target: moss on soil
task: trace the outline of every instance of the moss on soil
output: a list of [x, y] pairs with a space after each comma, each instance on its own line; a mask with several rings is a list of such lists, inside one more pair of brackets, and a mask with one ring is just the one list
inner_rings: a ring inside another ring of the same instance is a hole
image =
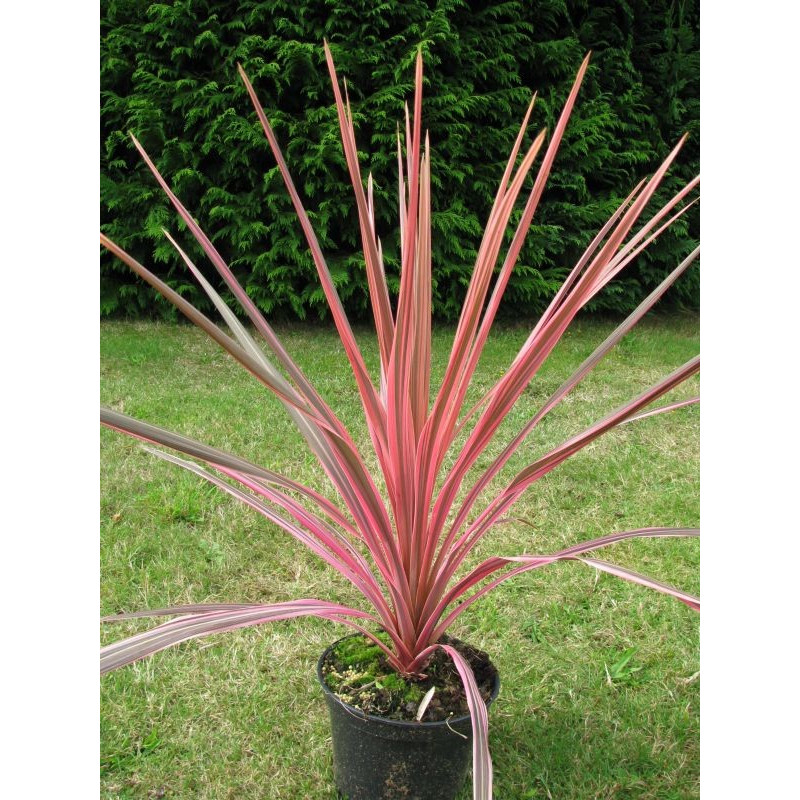
[[[390, 667], [382, 650], [366, 637], [358, 634], [341, 640], [334, 646], [323, 665], [323, 674], [328, 687], [344, 702], [367, 713], [385, 718], [410, 721], [415, 719], [421, 701], [432, 686], [436, 688], [423, 717], [423, 721], [438, 721], [467, 714], [468, 708], [460, 677], [451, 660], [442, 649], [434, 652], [420, 677], [402, 676]], [[446, 642], [456, 647], [469, 662], [475, 673], [484, 702], [490, 697], [497, 672], [486, 654], [457, 640], [443, 638]], [[388, 635], [381, 633], [377, 635], [384, 643], [389, 644]]]

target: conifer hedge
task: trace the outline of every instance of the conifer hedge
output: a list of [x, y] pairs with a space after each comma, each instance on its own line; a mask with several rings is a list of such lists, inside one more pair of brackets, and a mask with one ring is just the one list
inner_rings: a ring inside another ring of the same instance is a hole
[[[424, 116], [432, 144], [434, 304], [438, 317], [451, 320], [459, 309], [499, 177], [533, 89], [539, 92], [530, 132], [552, 126], [583, 55], [591, 48], [594, 57], [526, 246], [506, 292], [505, 313], [528, 315], [540, 311], [587, 242], [638, 180], [654, 168], [685, 130], [691, 135], [663, 192], [664, 196], [699, 170], [699, 3], [688, 0], [539, 0], [531, 2], [324, 0], [275, 0], [267, 2], [104, 0], [101, 5], [101, 224], [105, 233], [149, 266], [200, 308], [208, 306], [160, 230], [172, 230], [201, 266], [206, 263], [131, 145], [127, 131], [135, 133], [259, 305], [274, 316], [324, 316], [326, 307], [311, 259], [266, 142], [235, 68], [238, 61], [245, 67], [276, 130], [349, 313], [367, 314], [367, 290], [356, 217], [321, 45], [326, 37], [350, 92], [364, 174], [371, 169], [376, 185], [377, 221], [391, 286], [397, 287], [396, 127], [412, 89], [414, 53], [421, 43], [426, 73]], [[698, 214], [694, 208], [594, 302], [594, 310], [625, 312], [697, 243]], [[104, 254], [101, 271], [101, 313], [169, 314], [153, 293], [118, 262]], [[672, 301], [695, 307], [700, 297], [697, 271], [688, 273], [672, 292]]]

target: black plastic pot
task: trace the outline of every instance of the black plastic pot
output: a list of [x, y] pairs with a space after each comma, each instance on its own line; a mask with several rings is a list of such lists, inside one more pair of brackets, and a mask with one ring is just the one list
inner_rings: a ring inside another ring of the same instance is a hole
[[[324, 693], [331, 720], [335, 779], [340, 798], [350, 800], [452, 800], [462, 786], [472, 759], [471, 717], [467, 715], [441, 722], [411, 722], [392, 720], [370, 715], [345, 703], [332, 692], [325, 682], [322, 667], [330, 651], [339, 643], [341, 639], [325, 650], [317, 664], [317, 676]], [[497, 673], [488, 706], [499, 693], [500, 681]]]

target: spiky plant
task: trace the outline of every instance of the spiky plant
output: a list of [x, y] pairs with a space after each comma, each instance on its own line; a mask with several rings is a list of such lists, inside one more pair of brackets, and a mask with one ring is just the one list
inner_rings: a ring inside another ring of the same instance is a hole
[[[697, 356], [632, 400], [519, 471], [498, 494], [478, 507], [484, 490], [530, 433], [631, 329], [697, 257], [699, 248], [690, 254], [549, 398], [471, 487], [461, 491], [468, 473], [495, 437], [499, 427], [579, 311], [688, 208], [700, 178], [693, 179], [634, 232], [634, 228], [681, 147], [682, 139], [652, 176], [638, 184], [593, 239], [500, 379], [473, 408], [465, 410], [465, 397], [546, 182], [588, 64], [584, 59], [544, 154], [520, 220], [496, 277], [495, 270], [513, 209], [527, 177], [547, 138], [543, 130], [519, 159], [535, 96], [527, 110], [500, 183], [485, 229], [441, 386], [431, 400], [431, 191], [429, 142], [422, 142], [422, 57], [417, 56], [413, 113], [406, 108], [404, 157], [400, 133], [397, 146], [401, 261], [399, 296], [393, 308], [383, 267], [381, 243], [376, 233], [371, 177], [362, 181], [349, 100], [342, 95], [330, 51], [325, 45], [346, 160], [354, 189], [380, 360], [380, 382], [376, 386], [365, 365], [326, 263], [273, 131], [244, 71], [239, 68], [307, 239], [331, 313], [352, 369], [382, 481], [377, 484], [346, 427], [301, 371], [212, 244], [134, 137], [145, 162], [277, 361], [276, 366], [168, 232], [164, 231], [228, 325], [229, 335], [108, 238], [100, 235], [103, 244], [193, 321], [280, 399], [335, 489], [342, 505], [287, 477], [243, 459], [109, 409], [100, 411], [103, 425], [192, 458], [188, 460], [159, 449], [151, 452], [200, 476], [250, 506], [297, 539], [347, 579], [365, 597], [367, 611], [313, 598], [275, 604], [224, 604], [180, 606], [116, 615], [111, 620], [145, 616], [176, 616], [169, 622], [101, 649], [103, 673], [190, 638], [310, 614], [349, 625], [373, 640], [399, 674], [418, 675], [437, 646], [449, 653], [463, 681], [472, 719], [474, 797], [490, 798], [492, 769], [487, 744], [487, 712], [468, 664], [455, 648], [440, 641], [447, 628], [478, 599], [512, 576], [562, 560], [574, 560], [668, 594], [699, 610], [699, 598], [587, 554], [627, 538], [697, 536], [697, 529], [649, 528], [614, 533], [547, 555], [495, 556], [463, 574], [461, 567], [474, 548], [531, 485], [600, 436], [618, 425], [695, 402], [698, 398], [644, 409], [700, 370]], [[463, 430], [465, 439], [444, 476], [441, 467]], [[388, 645], [375, 636], [378, 628], [388, 633]]]

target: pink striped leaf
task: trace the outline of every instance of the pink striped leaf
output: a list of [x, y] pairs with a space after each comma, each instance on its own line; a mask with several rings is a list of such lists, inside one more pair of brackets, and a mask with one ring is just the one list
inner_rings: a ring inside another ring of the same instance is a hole
[[382, 545], [376, 548], [376, 552], [388, 550], [394, 553], [394, 575], [399, 578], [400, 568], [390, 522], [378, 490], [368, 473], [362, 459], [341, 425], [332, 413], [326, 415], [341, 434], [296, 399], [296, 395], [284, 391], [285, 384], [278, 383], [247, 350], [233, 340], [180, 296], [121, 249], [101, 234], [101, 242], [152, 285], [180, 310], [221, 345], [282, 400], [300, 411], [321, 428], [324, 432], [335, 453], [338, 466], [329, 473], [351, 512], [362, 530], [375, 531]]
[[406, 214], [399, 293], [397, 307], [395, 334], [387, 375], [387, 440], [389, 459], [387, 470], [391, 475], [396, 494], [393, 506], [396, 534], [405, 572], [408, 576], [410, 590], [413, 595], [416, 575], [410, 566], [413, 517], [415, 505], [413, 475], [408, 467], [415, 460], [416, 440], [414, 433], [412, 404], [410, 390], [414, 330], [413, 326], [414, 314], [413, 306], [416, 271], [414, 260], [417, 249], [420, 184], [421, 148], [422, 60], [419, 51], [416, 59], [414, 113], [410, 143], [406, 142], [409, 161], [409, 198]]
[[333, 88], [345, 156], [355, 194], [365, 259], [369, 291], [378, 338], [382, 364], [388, 366], [394, 335], [394, 325], [387, 287], [378, 250], [374, 227], [374, 215], [370, 212], [371, 204], [371, 191], [369, 201], [364, 195], [353, 126], [348, 101], [346, 110], [343, 102], [333, 59], [328, 43], [324, 41], [324, 51]]
[[290, 405], [321, 426], [328, 427], [335, 424], [318, 415], [317, 410], [311, 411], [307, 404], [299, 399], [294, 391], [286, 388], [286, 384], [276, 380], [270, 370], [265, 370], [261, 362], [224, 332], [204, 315], [106, 236], [101, 233], [100, 241], [103, 246], [119, 258], [170, 302], [189, 319], [206, 333], [279, 398], [283, 402]]
[[[699, 174], [691, 180], [664, 205], [652, 217], [625, 245], [614, 258], [609, 266], [622, 261], [636, 248], [641, 247], [641, 241], [647, 237], [659, 222], [677, 205], [688, 197], [688, 195], [701, 183]], [[660, 233], [666, 228], [662, 225], [659, 229]], [[693, 204], [689, 203], [683, 210], [687, 209]]]
[[678, 401], [639, 413], [627, 419], [619, 425], [623, 425], [649, 417], [665, 413], [694, 404], [699, 404], [700, 400], [700, 396], [693, 396], [693, 397]]
[[[395, 631], [397, 625], [395, 617], [383, 597], [377, 580], [360, 554], [343, 535], [288, 496], [265, 487], [260, 490], [265, 497], [280, 508], [288, 512], [302, 528], [283, 517], [257, 498], [226, 482], [195, 464], [160, 451], [150, 449], [151, 453], [196, 474], [242, 502], [288, 533], [336, 570], [371, 602], [381, 617], [381, 625], [389, 632]], [[232, 471], [223, 470], [224, 474], [239, 480], [250, 488], [254, 485], [244, 476]]]
[[[430, 424], [433, 433], [429, 430], [423, 457], [427, 472], [425, 481], [425, 500], [429, 502], [435, 475], [453, 438], [456, 423], [470, 378], [473, 373], [526, 233], [544, 187], [589, 61], [588, 54], [579, 70], [538, 174], [530, 197], [510, 250], [497, 281], [476, 342], [473, 337], [488, 286], [486, 267], [481, 271], [477, 264], [463, 310], [444, 380], [437, 398]], [[516, 195], [505, 189], [533, 104], [532, 100], [513, 150], [496, 197], [483, 242], [489, 237], [499, 246], [508, 221], [508, 214], [501, 215], [498, 206], [503, 196], [512, 197], [509, 213]], [[479, 255], [490, 270], [498, 253], [491, 249], [489, 255], [483, 250]], [[447, 397], [450, 413], [443, 416], [438, 406]], [[428, 544], [428, 557], [435, 537], [430, 537]], [[433, 531], [439, 530], [434, 522]]]
[[[593, 254], [646, 181], [642, 180], [621, 204], [588, 246], [584, 253], [560, 288], [528, 338], [526, 344], [533, 340], [541, 327], [559, 305], [562, 297], [566, 294], [570, 287], [579, 276]], [[470, 418], [490, 399], [497, 388], [496, 384], [463, 416], [455, 432], [455, 437], [461, 432]], [[481, 338], [485, 340], [489, 333], [491, 325], [485, 317], [481, 324], [482, 330], [486, 324], [486, 330], [481, 332]], [[493, 317], [496, 310], [494, 306], [499, 304], [499, 298], [493, 294], [490, 304]], [[515, 235], [516, 237], [525, 233], [520, 224]], [[516, 363], [521, 356], [522, 349], [513, 360], [512, 365]], [[502, 286], [500, 276], [498, 282], [498, 287]], [[503, 270], [507, 269], [504, 264]]]
[[[373, 445], [385, 475], [395, 474], [390, 464], [392, 457], [387, 445], [386, 424], [386, 410], [369, 378], [364, 362], [314, 232], [291, 177], [274, 133], [252, 86], [243, 69], [239, 65], [239, 71], [275, 158], [310, 248], [336, 326], [355, 377]], [[362, 460], [352, 448], [342, 454], [342, 464], [352, 476], [354, 487], [362, 497], [372, 521], [362, 517], [361, 529], [371, 526], [380, 541], [380, 551], [389, 551], [396, 580], [402, 581], [399, 559], [390, 521], [377, 489], [366, 470]], [[387, 480], [387, 486], [393, 490], [395, 481]], [[351, 507], [351, 512], [359, 520], [359, 514]], [[395, 509], [399, 501], [392, 497]]]
[[172, 190], [138, 140], [131, 134], [132, 141], [150, 170], [178, 213], [250, 318], [256, 328], [266, 341], [299, 389], [304, 397], [327, 422], [328, 424], [341, 430], [342, 426], [300, 369], [294, 362], [245, 290], [240, 285], [224, 260], [206, 235]]
[[543, 192], [586, 71], [588, 66], [591, 54], [587, 54], [579, 69], [550, 141], [510, 247], [497, 279], [489, 304], [485, 312], [464, 373], [461, 379], [462, 385], [466, 386], [473, 375], [493, 322], [509, 279], [525, 240], [536, 209]]
[[111, 409], [102, 407], [100, 414], [100, 423], [105, 426], [152, 444], [161, 445], [203, 461], [216, 468], [227, 468], [263, 480], [268, 484], [299, 493], [311, 501], [336, 523], [346, 528], [352, 528], [348, 520], [331, 501], [308, 487], [271, 470], [248, 461], [242, 458], [155, 425], [141, 421]]
[[267, 117], [243, 68], [239, 65], [239, 72], [267, 138], [303, 230], [336, 326], [357, 383], [370, 433], [378, 455], [382, 458], [385, 445], [385, 422], [383, 409], [370, 379], [363, 359], [317, 239], [290, 174], [278, 143]]
[[[140, 421], [104, 407], [101, 411], [101, 424], [151, 443], [165, 446], [204, 461], [213, 467], [227, 469], [235, 473], [242, 473], [302, 494], [316, 504], [336, 522], [341, 515], [327, 499], [310, 489], [279, 474], [232, 455], [154, 425]], [[408, 588], [398, 558], [394, 540], [385, 541], [377, 534], [373, 522], [359, 528], [368, 545], [370, 552], [387, 583], [397, 607], [401, 610], [406, 610], [399, 623], [403, 628], [408, 626]], [[359, 494], [355, 493], [353, 502], [360, 514], [366, 514], [368, 510], [362, 509]], [[349, 499], [346, 493], [344, 499]]]
[[[296, 396], [293, 388], [274, 367], [265, 356], [244, 327], [217, 293], [167, 231], [163, 231], [167, 236], [221, 314], [241, 345], [258, 361], [273, 380], [288, 396]], [[313, 424], [290, 403], [284, 401], [284, 406], [334, 485], [341, 494], [350, 494], [352, 479], [343, 469], [321, 427]], [[350, 503], [361, 503], [354, 496]]]
[[162, 616], [174, 616], [258, 608], [260, 604], [211, 603], [205, 604], [189, 604], [142, 610], [131, 612], [122, 612], [102, 617], [100, 621], [104, 623], [110, 623], [124, 621], [132, 619]]
[[685, 136], [671, 152], [624, 213], [608, 239], [569, 292], [566, 293], [560, 305], [542, 325], [537, 327], [518, 355], [508, 372], [500, 381], [497, 390], [498, 395], [504, 391], [514, 399], [521, 383], [523, 389], [546, 356], [558, 341], [574, 315], [588, 300], [607, 265], [645, 208], [685, 141]]
[[138, 660], [159, 651], [188, 640], [208, 635], [261, 624], [303, 616], [315, 616], [351, 624], [352, 618], [378, 622], [370, 614], [338, 604], [318, 600], [304, 599], [270, 605], [258, 605], [197, 613], [179, 617], [152, 629], [101, 648], [100, 670], [102, 674]]
[[588, 558], [579, 558], [581, 562], [602, 571], [641, 585], [676, 598], [696, 611], [700, 611], [700, 598], [664, 583], [648, 577], [627, 568], [612, 564], [603, 560]]
[[414, 282], [413, 322], [414, 332], [412, 338], [411, 371], [409, 385], [415, 439], [418, 439], [421, 430], [427, 419], [430, 394], [432, 292], [431, 285], [432, 268], [431, 259], [431, 223], [430, 146], [428, 136], [426, 132], [425, 149], [422, 159], [420, 193], [418, 244], [415, 261], [416, 274]]
[[456, 531], [451, 530], [441, 548], [431, 572], [435, 575], [425, 607], [427, 612], [442, 594], [445, 587], [465, 558], [483, 536], [521, 496], [528, 487], [593, 441], [662, 396], [699, 371], [700, 360], [698, 355], [635, 398], [579, 434], [569, 439], [518, 473], [509, 484], [484, 510], [455, 543], [450, 546]]
[[[170, 199], [217, 269], [247, 312], [257, 329], [265, 338], [303, 394], [306, 399], [320, 416], [316, 421], [320, 424], [328, 426], [334, 435], [331, 440], [340, 463], [346, 470], [350, 470], [350, 483], [362, 490], [361, 502], [368, 504], [373, 512], [373, 525], [378, 524], [382, 527], [384, 536], [390, 536], [390, 526], [378, 492], [365, 469], [360, 457], [352, 458], [353, 444], [341, 423], [321, 398], [286, 352], [270, 327], [253, 303], [238, 283], [214, 247], [170, 188], [138, 141], [134, 137], [134, 142], [151, 171]], [[382, 435], [383, 425], [381, 406], [370, 383], [362, 360], [348, 323], [344, 317], [345, 330], [340, 330], [346, 350], [354, 348], [356, 352], [350, 352], [351, 360], [360, 387], [369, 429], [379, 458], [383, 455]], [[166, 297], [188, 315], [192, 307], [155, 277], [150, 282]], [[293, 403], [293, 399], [289, 397], [261, 370], [253, 373], [283, 400]], [[275, 153], [282, 168], [287, 185], [294, 189], [279, 148]], [[308, 225], [307, 232], [312, 238], [317, 250], [312, 247], [316, 260], [322, 256], [306, 216], [305, 221]], [[238, 360], [250, 368], [255, 361], [245, 352], [246, 361], [237, 355]], [[257, 111], [268, 129], [269, 124], [263, 114], [263, 110], [257, 105]], [[269, 128], [270, 143], [274, 144], [273, 151], [278, 146]], [[114, 253], [121, 258], [126, 255], [117, 247]], [[145, 278], [150, 274], [140, 265], [137, 265]], [[133, 259], [123, 258], [134, 270]], [[344, 313], [339, 302], [338, 307], [342, 317]], [[338, 485], [340, 491], [347, 489], [342, 485]], [[304, 407], [299, 409], [309, 414]], [[196, 321], [195, 316], [190, 316], [191, 320]], [[252, 87], [248, 87], [252, 97]], [[300, 202], [295, 191], [294, 196]], [[325, 265], [324, 270], [330, 276]], [[210, 335], [214, 335], [213, 331], [209, 331]]]
[[507, 372], [492, 390], [490, 399], [449, 473], [437, 504], [431, 526], [436, 537], [444, 522], [446, 512], [467, 472], [489, 444], [501, 423], [557, 343], [582, 305], [589, 300], [603, 275], [603, 270], [642, 211], [677, 154], [684, 140], [680, 141], [622, 217], [616, 229], [561, 305], [541, 328], [538, 336], [528, 340]]
[[430, 559], [431, 538], [422, 544], [421, 539], [425, 515], [430, 504], [439, 467], [451, 440], [466, 388], [463, 378], [463, 366], [468, 356], [483, 304], [508, 219], [525, 178], [544, 140], [543, 132], [533, 141], [509, 188], [501, 198], [500, 207], [492, 212], [489, 226], [482, 242], [455, 337], [446, 372], [431, 413], [422, 431], [415, 464], [417, 502], [414, 523], [415, 539], [413, 549], [415, 564]]
[[[699, 254], [699, 246], [647, 297], [640, 304], [596, 349], [578, 368], [551, 396], [531, 420], [504, 449], [470, 490], [459, 510], [450, 530], [458, 530], [465, 522], [468, 514], [481, 492], [499, 472], [540, 421], [570, 393], [643, 317], [694, 261]], [[455, 494], [449, 482], [445, 482], [439, 496], [433, 516], [433, 525], [436, 529], [437, 513], [449, 512]], [[671, 411], [671, 406], [663, 409]], [[647, 412], [648, 415], [656, 412]]]
[[[313, 388], [285, 351], [267, 323], [241, 288], [211, 243], [171, 190], [135, 137], [134, 142], [156, 178], [180, 214], [267, 341], [321, 418], [313, 417], [318, 424], [330, 427], [330, 441], [334, 448], [338, 462], [347, 474], [347, 479], [336, 487], [342, 492], [352, 513], [365, 524], [378, 529], [385, 542], [391, 540], [391, 526], [379, 493], [359, 456], [353, 453], [354, 446], [343, 426]], [[228, 350], [282, 400], [293, 404], [306, 414], [311, 414], [305, 407], [301, 407], [277, 385], [263, 369], [253, 368], [259, 363], [178, 295], [101, 234], [101, 241]], [[371, 415], [365, 405], [370, 430], [379, 458], [383, 453], [380, 441], [381, 415]], [[370, 391], [362, 392], [362, 398], [371, 398], [374, 394], [370, 383]], [[359, 509], [366, 506], [369, 515], [363, 517]], [[285, 170], [285, 164], [278, 149], [276, 155]], [[260, 116], [266, 121], [262, 110], [257, 106]], [[292, 183], [287, 171], [283, 177]], [[356, 346], [350, 330], [351, 344]], [[356, 497], [348, 498], [354, 491]]]
[[601, 278], [596, 285], [593, 291], [592, 296], [597, 294], [632, 261], [664, 232], [687, 212], [693, 206], [699, 202], [699, 196], [687, 204], [663, 223], [642, 242], [638, 241], [635, 247], [629, 247], [627, 244], [607, 266]]
[[[269, 360], [228, 306], [170, 234], [164, 229], [164, 234], [172, 244], [222, 316], [241, 346], [258, 361], [276, 384], [289, 396], [296, 396], [294, 389]], [[342, 474], [333, 452], [318, 426], [314, 425], [290, 403], [283, 402], [288, 413], [308, 444], [335, 485], [346, 479]], [[298, 396], [297, 403], [301, 402]]]
[[471, 717], [473, 760], [473, 800], [492, 800], [493, 769], [488, 744], [488, 713], [486, 705], [480, 693], [473, 673], [468, 663], [454, 647], [440, 643], [441, 648], [450, 655], [462, 680]]
[[[327, 419], [333, 420], [330, 424], [300, 403], [293, 389], [289, 390], [283, 378], [275, 379], [270, 371], [264, 368], [261, 360], [255, 358], [243, 347], [230, 338], [200, 312], [110, 240], [101, 234], [101, 243], [133, 269], [233, 356], [286, 404], [290, 405], [316, 424], [325, 434], [335, 453], [336, 462], [328, 473], [362, 529], [377, 530], [384, 541], [391, 542], [391, 525], [379, 493], [345, 430], [333, 414], [325, 414]], [[125, 427], [111, 426], [126, 433]], [[341, 436], [334, 428], [342, 431]]]
[[[289, 513], [306, 531], [278, 514], [261, 500], [230, 484], [196, 464], [161, 451], [150, 448], [145, 448], [152, 454], [195, 474], [244, 503], [287, 532], [348, 579], [363, 592], [365, 582], [370, 582], [377, 589], [377, 584], [361, 558], [344, 536], [288, 496], [265, 487], [262, 492], [267, 499]], [[225, 470], [233, 478], [237, 473]], [[367, 599], [374, 600], [369, 594]]]
[[696, 356], [655, 384], [632, 401], [625, 404], [599, 422], [565, 442], [523, 470], [514, 478], [509, 486], [509, 491], [517, 491], [525, 488], [544, 474], [600, 436], [700, 371], [700, 356]]
[[[626, 540], [637, 538], [699, 537], [699, 530], [695, 528], [641, 528], [627, 531], [623, 531], [586, 541], [549, 555], [536, 556], [492, 557], [482, 562], [448, 591], [429, 615], [427, 623], [420, 636], [423, 641], [427, 636], [435, 640], [465, 611], [476, 601], [505, 581], [519, 574], [563, 560], [584, 560], [584, 554]], [[640, 583], [644, 580], [659, 585], [651, 587], [675, 597], [699, 611], [699, 599], [680, 590], [620, 567], [616, 567], [615, 575]], [[519, 565], [492, 581], [470, 596], [463, 598], [467, 592], [501, 569], [515, 564]], [[440, 618], [448, 606], [457, 599], [459, 603], [444, 619]]]
[[453, 646], [437, 642], [422, 649], [411, 664], [410, 670], [416, 672], [422, 670], [430, 655], [438, 648], [443, 649], [452, 659], [463, 684], [471, 719], [473, 760], [473, 800], [492, 800], [493, 768], [488, 743], [488, 710], [479, 689], [470, 665]]
[[[202, 460], [216, 468], [228, 469], [258, 478], [290, 490], [298, 491], [316, 504], [335, 521], [342, 520], [348, 529], [350, 525], [327, 499], [305, 486], [240, 458], [153, 425], [139, 421], [118, 412], [103, 408], [101, 412], [101, 423], [107, 426], [149, 442], [162, 445]], [[403, 583], [396, 557], [393, 564], [383, 557], [387, 549], [373, 532], [375, 526], [369, 525], [361, 530], [366, 532], [366, 539], [376, 563], [387, 582], [395, 602], [400, 609], [408, 608], [407, 585]], [[353, 501], [356, 508], [361, 511], [361, 502], [356, 494]], [[349, 499], [345, 492], [344, 499]]]

